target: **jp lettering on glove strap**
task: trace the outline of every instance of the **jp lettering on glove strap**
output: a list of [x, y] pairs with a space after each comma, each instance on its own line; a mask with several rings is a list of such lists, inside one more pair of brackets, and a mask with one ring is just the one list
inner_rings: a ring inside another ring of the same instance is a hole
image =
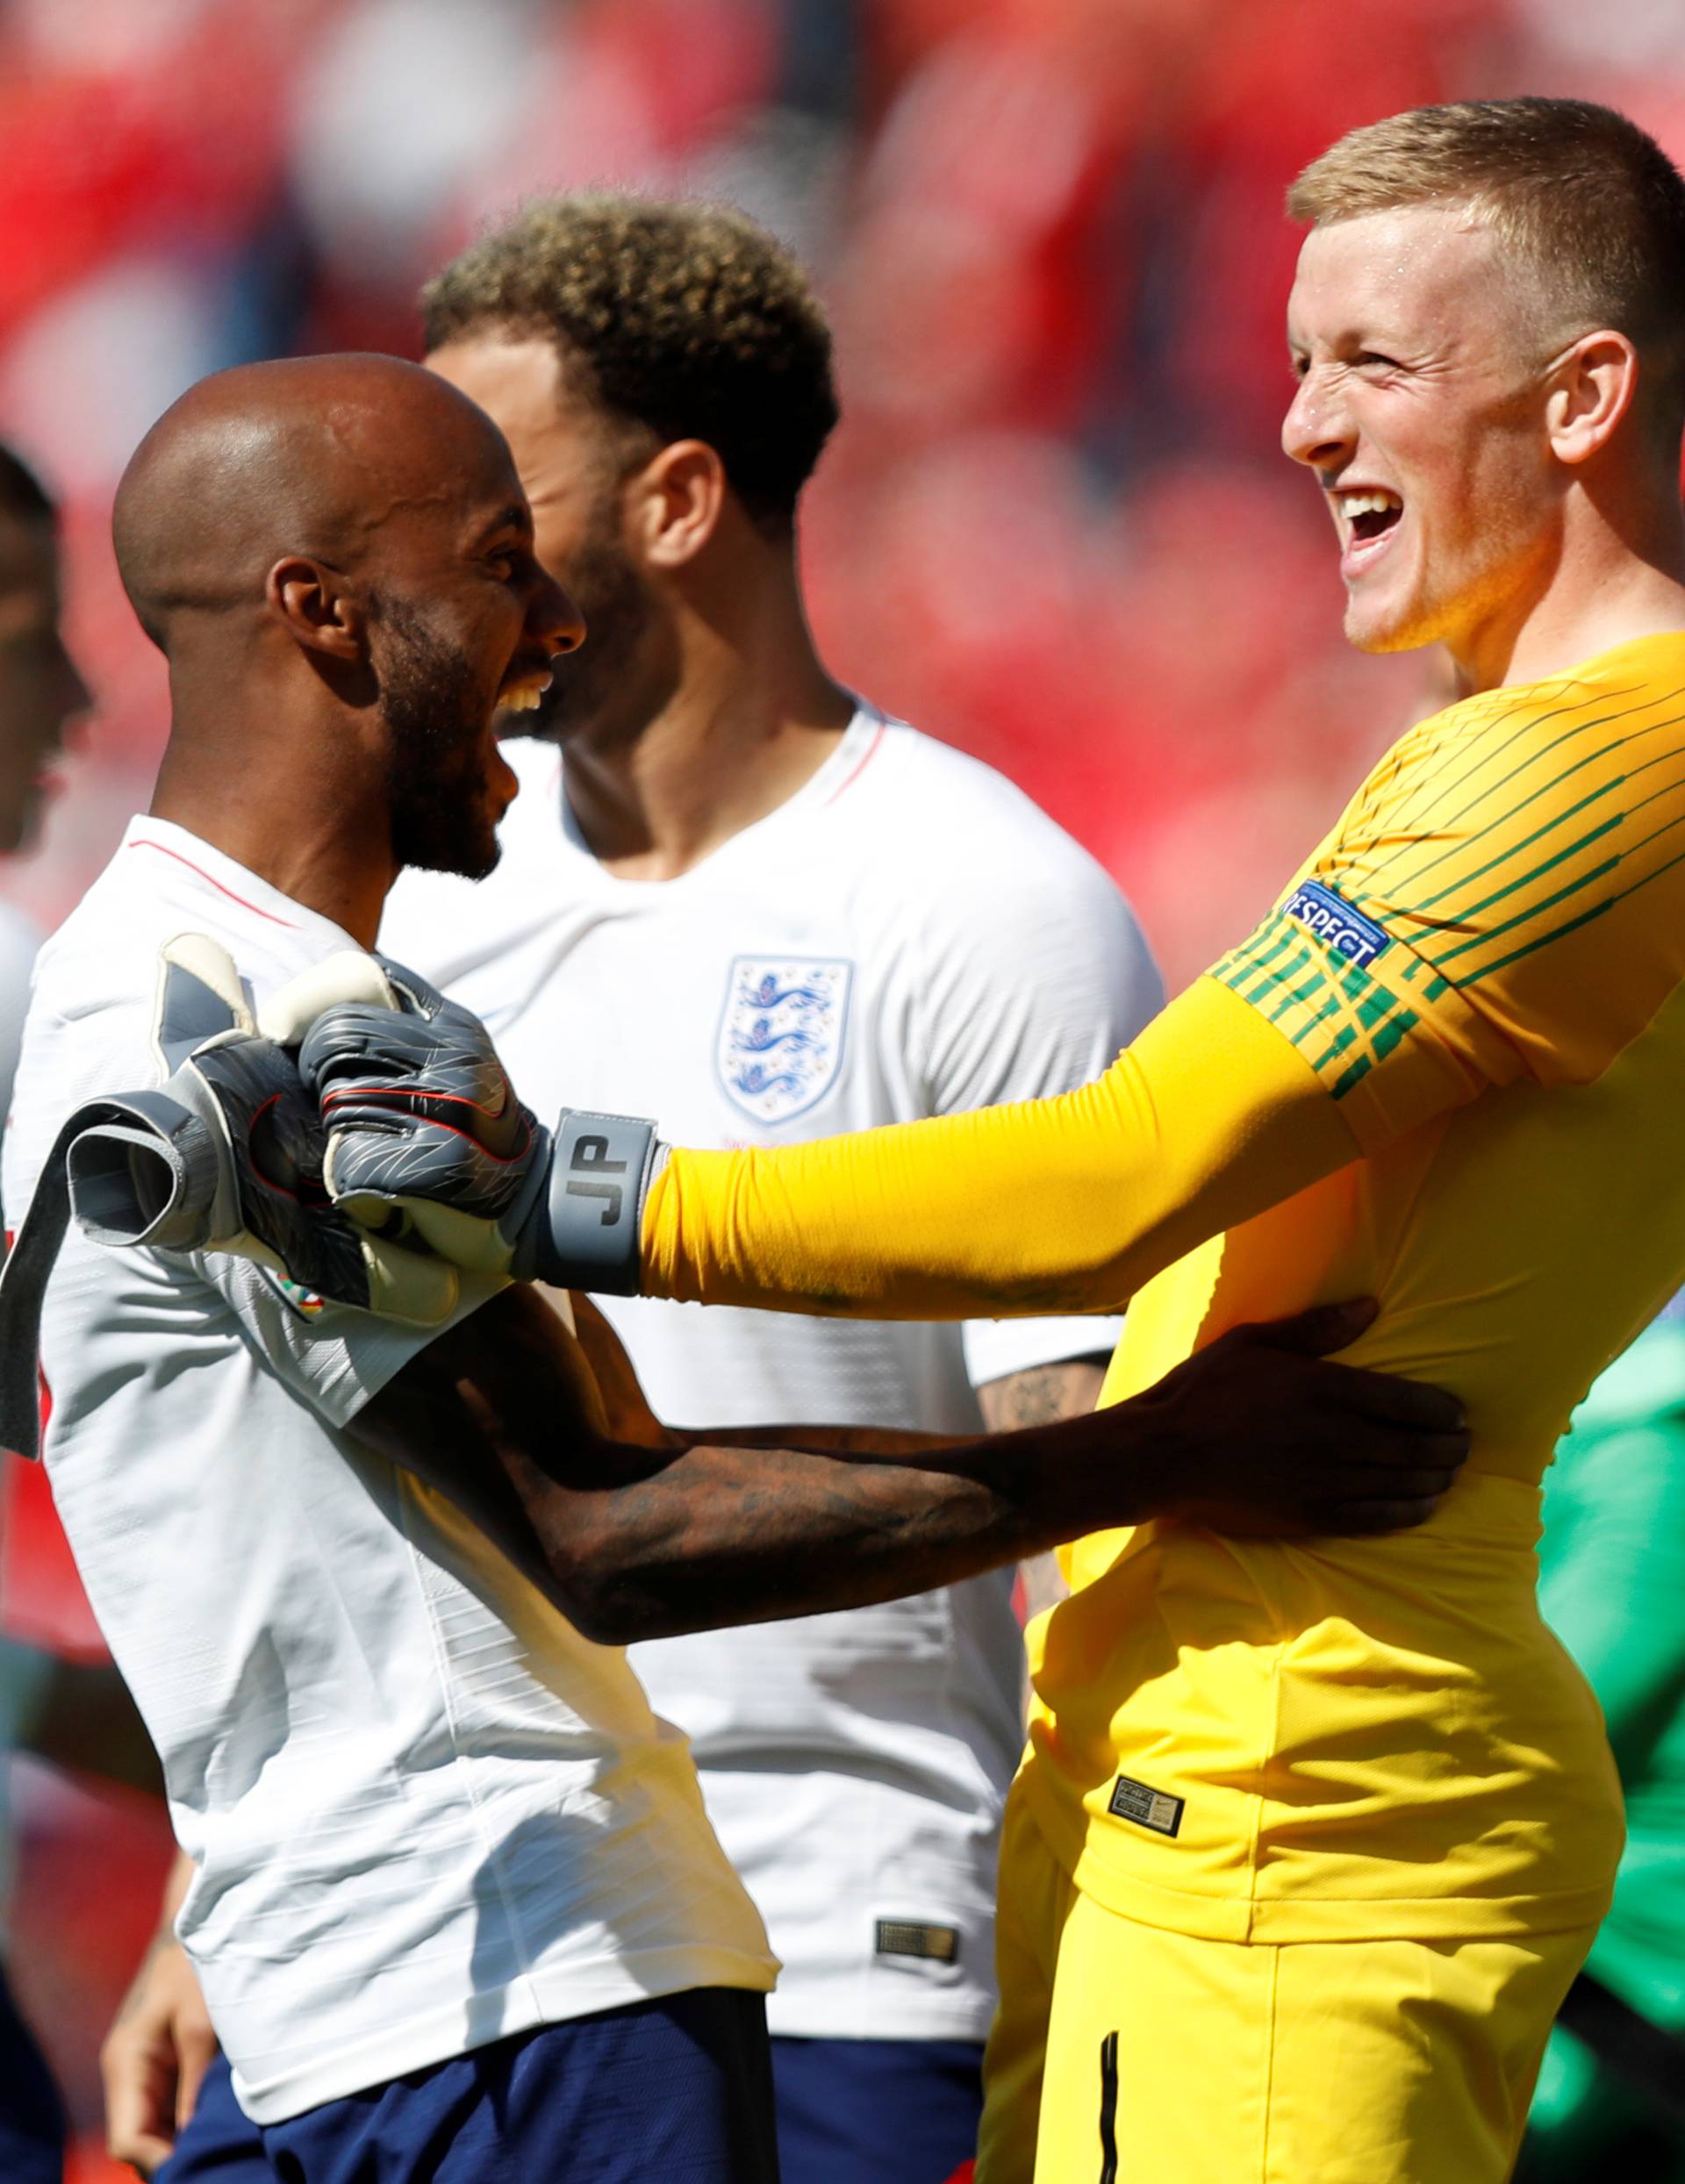
[[298, 1062], [305, 1082], [319, 1100], [328, 1141], [324, 1175], [336, 1205], [374, 1234], [418, 1239], [443, 1258], [473, 1271], [613, 1293], [635, 1294], [640, 1285], [642, 1206], [659, 1156], [654, 1125], [645, 1119], [564, 1108], [554, 1131], [543, 1128], [520, 1100], [483, 1023], [402, 966], [383, 961], [386, 995], [327, 1007], [302, 1033]]
[[536, 1225], [534, 1273], [554, 1285], [630, 1295], [639, 1291], [642, 1207], [656, 1157], [657, 1142], [654, 1124], [646, 1119], [564, 1109], [556, 1127], [547, 1193], [548, 1222]]

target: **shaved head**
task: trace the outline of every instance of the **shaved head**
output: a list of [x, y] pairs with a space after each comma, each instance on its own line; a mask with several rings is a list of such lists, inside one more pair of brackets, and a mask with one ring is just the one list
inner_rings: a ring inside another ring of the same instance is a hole
[[260, 363], [214, 374], [185, 393], [146, 435], [118, 485], [112, 529], [120, 577], [141, 625], [169, 661], [173, 722], [155, 811], [224, 810], [237, 786], [257, 838], [306, 834], [305, 802], [315, 799], [330, 830], [355, 810], [387, 870], [409, 863], [479, 876], [497, 861], [497, 822], [515, 786], [491, 727], [501, 706], [535, 700], [553, 654], [579, 642], [578, 616], [533, 555], [532, 517], [504, 436], [476, 405], [435, 374], [387, 356], [350, 354]]
[[349, 354], [256, 363], [218, 373], [193, 386], [150, 429], [125, 472], [114, 504], [113, 536], [120, 576], [143, 628], [168, 654], [181, 615], [262, 607], [269, 569], [289, 554], [317, 558], [345, 571], [368, 569], [387, 526], [410, 519], [460, 512], [464, 495], [520, 505], [521, 493], [503, 436], [480, 410], [432, 374], [395, 358]]

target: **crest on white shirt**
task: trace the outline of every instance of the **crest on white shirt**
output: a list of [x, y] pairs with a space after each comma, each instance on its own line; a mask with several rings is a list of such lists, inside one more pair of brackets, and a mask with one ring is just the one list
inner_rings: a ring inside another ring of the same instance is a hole
[[738, 956], [732, 962], [716, 1049], [716, 1065], [723, 1088], [735, 1106], [762, 1123], [781, 1122], [812, 1108], [835, 1082], [842, 1056], [853, 967], [847, 960]]

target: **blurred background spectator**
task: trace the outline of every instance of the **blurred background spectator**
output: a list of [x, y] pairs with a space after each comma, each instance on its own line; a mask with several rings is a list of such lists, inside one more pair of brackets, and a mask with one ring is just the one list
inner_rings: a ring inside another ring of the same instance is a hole
[[[63, 914], [146, 798], [164, 722], [164, 677], [121, 598], [106, 535], [111, 488], [141, 431], [189, 382], [217, 366], [276, 353], [357, 346], [416, 352], [415, 289], [488, 216], [525, 192], [606, 182], [728, 197], [755, 211], [807, 254], [835, 314], [845, 421], [809, 498], [804, 534], [819, 639], [841, 673], [1014, 776], [1122, 878], [1176, 988], [1249, 926], [1420, 699], [1420, 662], [1359, 660], [1341, 646], [1336, 553], [1314, 490], [1275, 451], [1287, 383], [1281, 320], [1295, 243], [1279, 211], [1291, 174], [1344, 128], [1420, 101], [1531, 90], [1606, 98], [1685, 154], [1685, 10], [1660, 0], [0, 0], [0, 426], [63, 497], [70, 640], [99, 699], [35, 856], [0, 872], [0, 891], [45, 926]], [[25, 1876], [13, 1920], [15, 1968], [85, 2128], [97, 2117], [94, 2045], [154, 1905], [164, 1845], [152, 1819], [31, 1777], [21, 1784]], [[96, 1643], [34, 1473], [11, 1498], [4, 1611], [13, 1627], [74, 1648]]]

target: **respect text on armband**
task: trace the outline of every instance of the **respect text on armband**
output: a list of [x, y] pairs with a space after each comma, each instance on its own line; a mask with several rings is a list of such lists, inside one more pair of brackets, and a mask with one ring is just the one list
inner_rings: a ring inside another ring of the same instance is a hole
[[1302, 922], [1322, 942], [1356, 965], [1362, 967], [1373, 963], [1388, 947], [1390, 938], [1384, 927], [1348, 904], [1330, 887], [1312, 879], [1301, 884], [1282, 906], [1285, 913]]

